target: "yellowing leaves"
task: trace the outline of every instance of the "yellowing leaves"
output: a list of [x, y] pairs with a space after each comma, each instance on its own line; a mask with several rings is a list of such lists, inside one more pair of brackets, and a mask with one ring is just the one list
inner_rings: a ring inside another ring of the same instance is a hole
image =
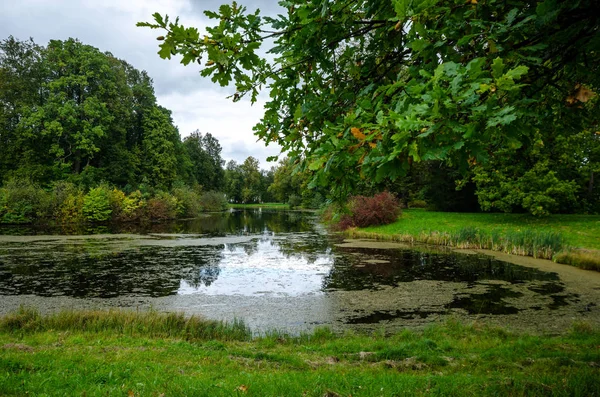
[[371, 149], [375, 149], [377, 146], [377, 141], [383, 140], [383, 136], [378, 130], [368, 131], [369, 137], [360, 129], [355, 127], [351, 127], [350, 131], [353, 136], [360, 141], [362, 141], [357, 144], [353, 145], [348, 148], [351, 153], [364, 145], [368, 145]]
[[366, 136], [359, 128], [353, 127], [352, 126], [351, 131], [352, 135], [357, 139], [359, 140], [363, 140], [367, 137]]
[[578, 83], [575, 87], [575, 91], [569, 96], [568, 96], [566, 100], [567, 104], [572, 105], [577, 102], [585, 103], [594, 98], [597, 94], [590, 89]]
[[[361, 129], [354, 127], [350, 130], [353, 136], [357, 139], [361, 141], [367, 140], [367, 136]], [[376, 130], [372, 130], [374, 131], [368, 131], [369, 136], [369, 141], [379, 141], [383, 140], [383, 135]]]

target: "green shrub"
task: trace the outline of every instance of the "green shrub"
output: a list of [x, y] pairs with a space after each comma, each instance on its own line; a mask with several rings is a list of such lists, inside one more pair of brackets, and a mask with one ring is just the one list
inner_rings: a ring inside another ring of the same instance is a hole
[[201, 199], [199, 194], [194, 190], [186, 186], [182, 186], [173, 189], [172, 194], [178, 199], [177, 206], [177, 216], [181, 218], [194, 218], [198, 216], [202, 210], [202, 207], [200, 203]]
[[83, 205], [83, 213], [86, 220], [94, 222], [104, 222], [110, 220], [112, 212], [110, 196], [111, 196], [111, 190], [106, 186], [99, 186], [99, 187], [91, 189], [84, 198]]
[[299, 207], [302, 203], [302, 199], [300, 196], [293, 194], [289, 196], [288, 203], [291, 209]]
[[66, 198], [61, 205], [59, 212], [59, 218], [62, 223], [70, 223], [79, 222], [83, 221], [83, 214], [84, 196], [83, 192], [78, 190], [69, 194]]
[[209, 191], [202, 194], [200, 200], [203, 210], [208, 212], [223, 211], [228, 208], [228, 204], [226, 199], [225, 194], [218, 192], [213, 191]]
[[63, 210], [65, 204], [69, 197], [74, 195], [81, 194], [80, 190], [77, 186], [72, 183], [64, 181], [60, 181], [53, 184], [52, 190], [50, 193], [50, 202], [49, 206], [51, 215], [57, 219], [62, 220]]
[[427, 208], [428, 206], [427, 202], [424, 200], [415, 199], [408, 202], [408, 207], [411, 208]]
[[124, 198], [121, 204], [121, 211], [117, 219], [125, 221], [131, 221], [140, 219], [142, 217], [147, 203], [142, 194], [138, 189]]
[[326, 201], [322, 194], [318, 192], [306, 203], [303, 202], [303, 205], [308, 208], [315, 209], [319, 209], [323, 207], [325, 205]]
[[123, 208], [126, 196], [124, 192], [116, 188], [115, 188], [110, 191], [109, 198], [110, 207], [112, 210], [112, 219], [123, 219]]
[[0, 223], [30, 223], [37, 219], [50, 216], [50, 198], [49, 194], [28, 180], [17, 180], [13, 179], [6, 183], [5, 187], [0, 189]]

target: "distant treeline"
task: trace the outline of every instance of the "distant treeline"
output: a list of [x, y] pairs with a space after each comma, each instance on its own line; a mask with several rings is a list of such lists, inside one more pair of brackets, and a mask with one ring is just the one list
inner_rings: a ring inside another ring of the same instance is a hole
[[142, 183], [139, 190], [126, 192], [103, 183], [86, 191], [72, 183], [63, 181], [55, 183], [52, 188], [43, 189], [26, 180], [13, 180], [0, 187], [0, 223], [16, 224], [35, 223], [67, 224], [89, 222], [145, 222], [160, 221], [179, 218], [195, 218], [202, 212], [213, 211], [222, 211], [229, 208], [224, 194], [212, 191], [200, 192], [184, 185], [174, 187], [170, 192], [153, 188]]
[[26, 223], [52, 218], [59, 222], [152, 220], [196, 216], [202, 211], [224, 209], [227, 202], [250, 203], [278, 201], [289, 202], [293, 205], [318, 206], [324, 201], [321, 194], [307, 190], [308, 174], [292, 175], [291, 163], [286, 159], [277, 167], [261, 171], [257, 158], [249, 157], [241, 164], [231, 161], [226, 166], [221, 156], [222, 149], [217, 139], [209, 133], [203, 134], [197, 130], [182, 140], [169, 110], [158, 105], [150, 77], [124, 61], [74, 39], [64, 41], [52, 40], [45, 46], [38, 45], [32, 39], [23, 41], [10, 37], [0, 42], [0, 223]]

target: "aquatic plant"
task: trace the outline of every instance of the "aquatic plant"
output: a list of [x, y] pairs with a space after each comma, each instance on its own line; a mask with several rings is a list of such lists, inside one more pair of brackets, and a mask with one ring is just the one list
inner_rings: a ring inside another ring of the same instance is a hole
[[551, 259], [565, 248], [564, 237], [560, 233], [548, 231], [540, 231], [526, 230], [519, 232], [512, 231], [504, 232], [495, 229], [487, 230], [471, 227], [465, 227], [449, 232], [440, 232], [436, 231], [422, 232], [416, 236], [411, 234], [398, 234], [388, 235], [379, 233], [367, 232], [353, 229], [346, 232], [351, 236], [358, 238], [372, 238], [381, 240], [409, 242], [416, 242], [467, 249], [488, 249], [516, 255], [531, 256], [536, 258]]

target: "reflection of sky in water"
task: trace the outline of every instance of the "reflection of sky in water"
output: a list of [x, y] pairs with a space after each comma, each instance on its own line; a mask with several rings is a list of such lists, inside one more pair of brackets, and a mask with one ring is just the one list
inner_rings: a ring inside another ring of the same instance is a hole
[[[278, 245], [270, 238], [259, 239], [255, 244], [225, 244], [220, 261], [217, 265], [220, 270], [217, 277], [207, 285], [201, 283], [196, 286], [182, 278], [177, 294], [183, 295], [200, 293], [208, 295], [239, 295], [250, 296], [254, 295], [287, 296], [312, 295], [322, 293], [323, 278], [329, 273], [334, 261], [333, 256], [329, 248], [322, 254], [317, 256], [314, 261], [309, 261], [306, 256], [293, 254], [287, 255], [283, 253]], [[199, 278], [205, 279], [211, 275], [201, 274]], [[200, 273], [208, 270], [204, 268], [200, 268]]]

